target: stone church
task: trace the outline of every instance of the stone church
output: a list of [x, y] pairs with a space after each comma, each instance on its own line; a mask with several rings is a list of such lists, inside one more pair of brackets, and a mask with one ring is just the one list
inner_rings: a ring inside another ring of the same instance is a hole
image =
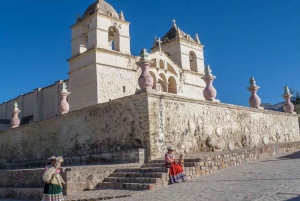
[[[130, 23], [126, 21], [125, 16], [122, 11], [118, 13], [110, 4], [103, 0], [98, 0], [89, 6], [82, 16], [78, 16], [76, 22], [71, 28], [72, 35], [71, 42], [71, 56], [68, 60], [69, 64], [69, 79], [65, 81], [71, 94], [68, 98], [70, 106], [70, 111], [79, 110], [83, 108], [126, 96], [133, 95], [136, 91], [138, 87], [138, 78], [141, 73], [140, 69], [136, 63], [140, 58], [131, 54], [130, 43]], [[174, 20], [171, 28], [160, 38], [155, 37], [149, 58], [152, 62], [150, 69], [154, 82], [153, 88], [157, 91], [162, 93], [177, 94], [189, 98], [202, 99], [205, 83], [202, 79], [204, 72], [204, 65], [203, 46], [200, 41], [197, 34], [193, 37], [181, 30]], [[21, 95], [11, 101], [5, 102], [0, 105], [0, 130], [4, 130], [9, 127], [9, 123], [14, 104], [16, 101], [22, 111], [19, 115], [21, 121], [21, 125], [53, 117], [59, 114], [58, 107], [60, 101], [59, 94], [61, 87], [62, 81], [58, 81], [53, 85], [43, 88], [37, 88], [32, 92]]]
[[[214, 77], [208, 67], [204, 67], [203, 47], [197, 35], [193, 38], [181, 30], [174, 20], [161, 38], [150, 39], [153, 46], [149, 54], [143, 49], [139, 57], [131, 55], [129, 22], [125, 21], [126, 13], [116, 11], [113, 7], [103, 0], [98, 0], [89, 6], [82, 16], [78, 16], [75, 24], [71, 27], [72, 37], [71, 42], [72, 52], [69, 61], [69, 79], [57, 82], [51, 86], [36, 89], [32, 92], [21, 95], [14, 99], [0, 105], [0, 168], [18, 164], [43, 164], [44, 159], [52, 155], [62, 155], [66, 160], [66, 164], [89, 164], [102, 155], [113, 150], [119, 150], [145, 149], [145, 161], [150, 161], [164, 156], [167, 146], [176, 147], [176, 153], [192, 153], [196, 152], [233, 150], [247, 147], [252, 148], [282, 142], [292, 142], [300, 139], [298, 116], [291, 111], [279, 112], [265, 110], [260, 107], [260, 100], [256, 93], [259, 88], [252, 77], [250, 83], [250, 107], [245, 107], [221, 103], [216, 100], [216, 91], [212, 84]], [[70, 106], [65, 114], [58, 108], [64, 104]], [[286, 100], [290, 98], [291, 94], [285, 92]], [[147, 71], [147, 79], [141, 75]], [[145, 85], [140, 84], [143, 78]], [[15, 118], [17, 113], [20, 118]]]

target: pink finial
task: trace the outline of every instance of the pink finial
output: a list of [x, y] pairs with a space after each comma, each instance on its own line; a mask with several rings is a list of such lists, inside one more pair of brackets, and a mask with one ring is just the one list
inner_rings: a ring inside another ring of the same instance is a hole
[[19, 110], [17, 102], [15, 102], [14, 107], [13, 114], [12, 112], [13, 116], [11, 120], [11, 127], [14, 128], [19, 127], [20, 123], [20, 118], [19, 120], [18, 114], [22, 111], [20, 110]]
[[137, 65], [141, 68], [142, 72], [138, 80], [139, 86], [142, 90], [151, 90], [153, 87], [153, 78], [149, 72], [149, 70], [151, 63], [154, 63], [148, 58], [149, 54], [146, 49], [143, 49], [140, 54], [140, 59], [137, 63]]
[[69, 112], [69, 108], [70, 108], [69, 104], [67, 100], [67, 98], [70, 93], [70, 92], [67, 91], [67, 87], [65, 82], [63, 82], [62, 85], [62, 89], [60, 93], [59, 93], [61, 100], [59, 110], [60, 108], [60, 113], [63, 114], [65, 114]]
[[251, 97], [250, 95], [249, 101], [250, 107], [259, 108], [259, 109], [263, 109], [265, 108], [261, 107], [260, 108], [261, 100], [257, 94], [257, 92], [260, 87], [256, 85], [256, 80], [255, 82], [254, 77], [251, 77], [250, 80], [250, 87], [247, 87], [247, 88], [251, 93]]
[[217, 94], [217, 92], [212, 83], [213, 83], [214, 79], [216, 79], [216, 76], [214, 76], [213, 77], [212, 72], [210, 68], [210, 65], [206, 65], [205, 68], [205, 76], [201, 78], [205, 81], [206, 85], [206, 86], [203, 92], [203, 94], [204, 98], [208, 101], [220, 102], [219, 100], [215, 99]]
[[281, 96], [285, 99], [285, 104], [283, 106], [284, 111], [287, 113], [291, 113], [296, 114], [294, 111], [294, 105], [291, 103], [290, 98], [292, 97], [292, 93], [291, 95], [288, 87], [289, 86], [285, 86], [284, 89], [284, 95]]

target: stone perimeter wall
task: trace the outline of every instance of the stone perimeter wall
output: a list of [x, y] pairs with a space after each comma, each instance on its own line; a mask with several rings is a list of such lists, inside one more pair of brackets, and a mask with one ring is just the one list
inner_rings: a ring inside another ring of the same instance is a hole
[[300, 137], [298, 119], [298, 115], [259, 109], [226, 104], [201, 101], [194, 99], [188, 99], [176, 96], [167, 95], [163, 95], [156, 93], [148, 93], [148, 101], [150, 125], [150, 132], [151, 160], [160, 157], [165, 153], [167, 146], [175, 147], [178, 154], [182, 153], [201, 152], [232, 150], [247, 147], [253, 148], [258, 146], [267, 145], [272, 143], [298, 141]]
[[93, 106], [77, 111], [31, 124], [0, 132], [0, 167], [6, 164], [19, 163], [37, 160], [44, 160], [51, 155], [61, 155], [68, 159], [68, 165], [89, 164], [103, 164], [101, 163], [91, 163], [94, 156], [104, 152], [116, 150], [128, 150], [134, 148], [146, 148], [146, 161], [162, 157], [166, 150], [167, 145], [175, 147], [177, 153], [207, 152], [212, 151], [232, 150], [244, 147], [255, 147], [272, 143], [298, 141], [300, 136], [299, 132], [298, 115], [283, 113], [225, 104], [221, 104], [193, 99], [189, 99], [175, 95], [153, 92], [141, 92], [141, 93]]
[[146, 98], [146, 94], [140, 94], [119, 99], [106, 103], [93, 106], [77, 111], [49, 119], [0, 132], [0, 167], [4, 168], [12, 164], [19, 164], [19, 167], [23, 167], [29, 161], [31, 167], [40, 167], [40, 161], [45, 161], [50, 155], [60, 155], [67, 159], [64, 165], [95, 164], [101, 164], [101, 158], [105, 152], [111, 152], [117, 150], [130, 150], [133, 148], [138, 148], [147, 147], [148, 133], [149, 127], [148, 112]]
[[[206, 153], [199, 155], [193, 155], [190, 157], [185, 159], [186, 162], [194, 162], [193, 166], [187, 167], [183, 167], [188, 178], [191, 179], [245, 163], [262, 159], [272, 156], [289, 152], [298, 151], [300, 150], [300, 141], [297, 142], [280, 143], [254, 148], [239, 149], [232, 151], [217, 152], [211, 153]], [[18, 198], [36, 200], [40, 200], [43, 190], [42, 183], [40, 179], [43, 169], [34, 169], [32, 170], [16, 170], [0, 171], [1, 180], [0, 181], [0, 198]], [[67, 189], [65, 189], [65, 193], [70, 194], [81, 191], [85, 189], [92, 189], [105, 178], [106, 178], [117, 169], [137, 168], [141, 164], [121, 164], [123, 165], [86, 166], [65, 168], [61, 175], [67, 180]], [[164, 160], [155, 160], [151, 162], [160, 163]], [[81, 199], [78, 199], [78, 201], [85, 201]], [[282, 159], [290, 157], [286, 156]]]

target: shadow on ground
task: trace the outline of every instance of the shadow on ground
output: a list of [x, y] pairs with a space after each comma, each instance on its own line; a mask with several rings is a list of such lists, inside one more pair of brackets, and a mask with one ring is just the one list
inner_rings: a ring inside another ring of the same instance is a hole
[[283, 156], [278, 158], [279, 160], [286, 159], [300, 159], [300, 151], [296, 152], [295, 152], [291, 154]]
[[286, 200], [287, 201], [300, 201], [300, 196]]
[[277, 159], [263, 160], [262, 162], [278, 161], [283, 160], [298, 159], [300, 159], [300, 151], [296, 152], [295, 152], [291, 154], [276, 158]]

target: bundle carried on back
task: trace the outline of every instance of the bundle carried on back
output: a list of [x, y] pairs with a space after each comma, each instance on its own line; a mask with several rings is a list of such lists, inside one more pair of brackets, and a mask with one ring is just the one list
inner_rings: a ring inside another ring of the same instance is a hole
[[[50, 168], [44, 172], [43, 176], [43, 180], [47, 183], [50, 183], [54, 185], [59, 185], [63, 189], [62, 184], [65, 184], [65, 182], [57, 171], [60, 167], [60, 164], [64, 161], [62, 157], [57, 157], [56, 160], [55, 166]], [[55, 174], [54, 178], [52, 180], [52, 175]]]

